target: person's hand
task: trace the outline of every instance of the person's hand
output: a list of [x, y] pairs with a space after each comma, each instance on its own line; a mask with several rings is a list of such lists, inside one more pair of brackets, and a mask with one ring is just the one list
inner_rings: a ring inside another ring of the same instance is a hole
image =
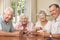
[[27, 29], [23, 29], [25, 30], [22, 30], [23, 34], [27, 34], [28, 33]]
[[39, 30], [43, 30], [41, 29], [43, 28], [39, 27], [34, 28], [38, 31]]
[[32, 31], [30, 31], [29, 33], [28, 31], [28, 36], [31, 37], [32, 37], [36, 36], [36, 32]]
[[44, 31], [42, 30], [38, 31], [37, 30], [37, 34], [44, 37]]
[[20, 31], [16, 31], [12, 33], [12, 35], [17, 36], [21, 36], [21, 32]]
[[30, 34], [36, 36], [37, 34], [37, 32], [35, 31], [31, 31]]

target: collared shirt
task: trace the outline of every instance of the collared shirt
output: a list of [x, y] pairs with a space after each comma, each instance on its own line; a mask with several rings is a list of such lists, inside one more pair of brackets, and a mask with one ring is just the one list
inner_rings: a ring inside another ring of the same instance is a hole
[[37, 23], [36, 21], [35, 27], [41, 27], [43, 31], [50, 32], [51, 21], [48, 21], [46, 25], [44, 27], [42, 26], [40, 21], [38, 21]]
[[53, 20], [51, 26], [50, 30], [52, 34], [60, 34], [60, 15], [59, 15], [56, 20]]
[[[18, 22], [20, 23], [16, 23], [14, 26], [14, 29], [17, 30], [23, 30], [24, 27], [23, 27], [21, 22]], [[32, 31], [33, 27], [34, 26], [32, 22], [28, 22], [26, 28], [24, 28], [28, 30], [26, 31]]]
[[11, 32], [14, 31], [13, 24], [12, 26], [12, 21], [10, 21], [7, 23], [4, 22], [3, 16], [0, 16], [0, 30], [7, 32]]

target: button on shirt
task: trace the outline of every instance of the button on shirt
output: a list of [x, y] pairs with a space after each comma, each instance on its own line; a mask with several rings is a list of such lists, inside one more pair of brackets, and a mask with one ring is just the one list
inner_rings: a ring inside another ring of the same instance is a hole
[[14, 31], [13, 24], [12, 26], [12, 21], [10, 21], [7, 23], [5, 23], [3, 18], [4, 17], [0, 16], [0, 30], [7, 32], [11, 32]]

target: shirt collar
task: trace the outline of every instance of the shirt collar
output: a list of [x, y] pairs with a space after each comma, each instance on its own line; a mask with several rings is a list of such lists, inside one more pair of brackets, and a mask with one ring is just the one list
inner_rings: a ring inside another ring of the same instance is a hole
[[[2, 15], [2, 22], [7, 23], [4, 21], [4, 17]], [[7, 24], [10, 22], [11, 22], [10, 20]]]

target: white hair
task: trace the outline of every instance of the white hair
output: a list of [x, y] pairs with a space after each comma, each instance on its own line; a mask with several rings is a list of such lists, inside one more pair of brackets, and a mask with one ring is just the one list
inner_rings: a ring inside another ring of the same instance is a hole
[[10, 10], [11, 11], [13, 12], [13, 8], [9, 7], [5, 9], [4, 12], [5, 13]]
[[19, 16], [20, 20], [18, 21], [21, 21], [21, 19], [24, 15], [28, 20], [30, 18], [25, 14], [20, 14], [20, 18]]
[[40, 14], [44, 14], [46, 16], [47, 15], [45, 11], [44, 10], [40, 10], [38, 14], [36, 15], [39, 16]]

